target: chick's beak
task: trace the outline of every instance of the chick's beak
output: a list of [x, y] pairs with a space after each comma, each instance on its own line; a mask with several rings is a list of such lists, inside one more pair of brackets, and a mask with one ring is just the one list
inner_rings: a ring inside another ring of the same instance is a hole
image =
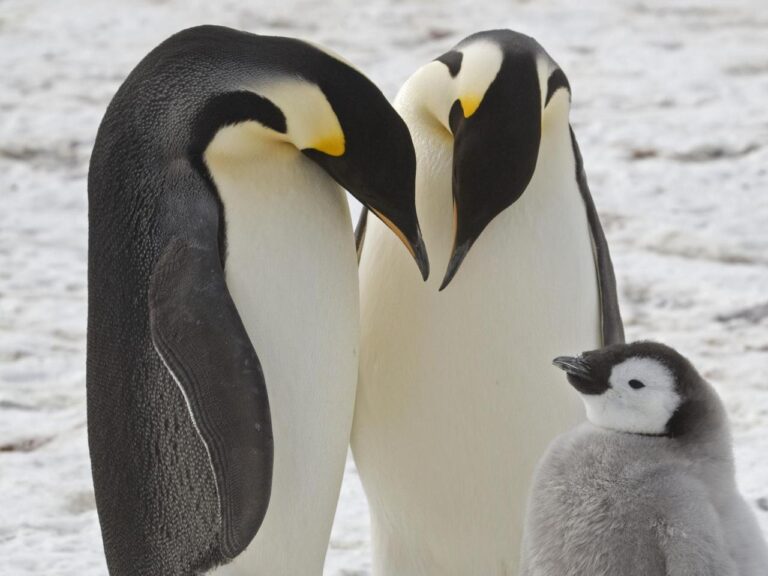
[[559, 356], [552, 361], [555, 366], [565, 371], [569, 382], [579, 393], [590, 395], [599, 395], [606, 391], [609, 387], [609, 385], [596, 376], [594, 368], [583, 356], [575, 357], [563, 356]]

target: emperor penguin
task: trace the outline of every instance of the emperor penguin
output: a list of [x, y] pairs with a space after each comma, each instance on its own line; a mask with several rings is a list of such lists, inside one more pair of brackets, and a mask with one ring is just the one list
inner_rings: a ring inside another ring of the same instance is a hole
[[426, 278], [428, 263], [414, 208], [415, 153], [408, 129], [380, 91], [360, 71], [326, 51], [295, 39], [254, 35], [220, 27], [206, 26], [184, 30], [157, 46], [129, 75], [109, 106], [97, 136], [89, 173], [89, 300], [87, 377], [89, 442], [96, 499], [108, 569], [113, 576], [201, 574], [234, 560], [213, 574], [313, 576], [321, 574], [347, 453], [358, 371], [359, 321], [357, 259], [345, 188], [385, 222], [405, 244]]
[[562, 351], [578, 351], [624, 340], [614, 277], [606, 241], [588, 187], [578, 146], [569, 124], [570, 88], [564, 72], [534, 39], [512, 31], [496, 30], [474, 34], [409, 77], [394, 103], [410, 129], [417, 155], [416, 205], [432, 264], [446, 268], [445, 279], [422, 283], [381, 225], [362, 216], [358, 229], [361, 285], [361, 365], [351, 445], [371, 511], [375, 576], [513, 575], [519, 563], [519, 546], [530, 479], [541, 455], [554, 437], [584, 419], [581, 403], [558, 384], [548, 361]]
[[555, 358], [554, 364], [567, 372], [567, 378], [585, 404], [588, 421], [555, 439], [537, 470], [526, 521], [520, 576], [586, 576], [609, 575], [636, 576], [765, 576], [768, 572], [768, 549], [752, 512], [738, 491], [734, 475], [734, 460], [726, 413], [716, 393], [686, 358], [667, 346], [652, 342], [640, 342], [624, 345], [615, 345], [578, 356]]

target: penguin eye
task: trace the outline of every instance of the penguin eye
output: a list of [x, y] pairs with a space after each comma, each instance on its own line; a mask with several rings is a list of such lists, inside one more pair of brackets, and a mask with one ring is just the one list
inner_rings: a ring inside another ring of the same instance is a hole
[[636, 379], [631, 379], [628, 384], [631, 388], [636, 389], [634, 390], [640, 389], [645, 387], [645, 384], [640, 381]]

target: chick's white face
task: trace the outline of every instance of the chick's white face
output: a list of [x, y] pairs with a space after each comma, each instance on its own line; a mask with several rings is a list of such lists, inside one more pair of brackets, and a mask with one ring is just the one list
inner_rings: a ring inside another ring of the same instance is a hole
[[665, 366], [656, 360], [645, 357], [632, 357], [613, 367], [609, 379], [609, 387], [604, 393], [597, 395], [581, 394], [589, 421], [598, 426], [619, 431], [646, 434], [665, 434], [667, 424], [681, 403], [681, 399], [675, 388], [675, 379], [673, 373]]

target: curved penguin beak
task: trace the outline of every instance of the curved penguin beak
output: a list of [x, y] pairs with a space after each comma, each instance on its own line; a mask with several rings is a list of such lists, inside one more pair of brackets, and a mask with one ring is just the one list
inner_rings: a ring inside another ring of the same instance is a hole
[[592, 378], [589, 364], [581, 357], [558, 356], [552, 361], [553, 365], [564, 371], [570, 375], [574, 375], [585, 378]]
[[466, 97], [456, 100], [449, 114], [449, 124], [454, 136], [453, 176], [454, 224], [454, 240], [452, 252], [440, 291], [451, 282], [474, 243], [486, 227], [497, 215], [510, 206], [523, 194], [533, 176], [537, 161], [541, 134], [541, 98], [538, 76], [534, 59], [508, 54], [497, 76], [486, 92], [480, 104], [465, 108]]
[[414, 209], [413, 218], [410, 218], [408, 214], [401, 220], [403, 224], [397, 225], [375, 208], [368, 206], [383, 223], [389, 227], [404, 244], [416, 262], [422, 276], [423, 280], [427, 280], [429, 273], [429, 264], [426, 249]]
[[323, 89], [338, 118], [343, 134], [344, 146], [338, 148], [340, 153], [329, 153], [313, 148], [301, 150], [322, 167], [343, 187], [378, 217], [399, 237], [417, 263], [422, 276], [426, 280], [429, 273], [429, 264], [416, 213], [415, 198], [416, 156], [410, 133], [404, 121], [378, 89], [366, 78], [358, 73], [349, 77], [346, 84], [328, 83]]
[[556, 358], [552, 361], [553, 365], [565, 371], [569, 382], [579, 393], [590, 395], [599, 395], [606, 391], [609, 387], [606, 383], [601, 381], [595, 373], [594, 367], [582, 356], [576, 357], [561, 356]]

